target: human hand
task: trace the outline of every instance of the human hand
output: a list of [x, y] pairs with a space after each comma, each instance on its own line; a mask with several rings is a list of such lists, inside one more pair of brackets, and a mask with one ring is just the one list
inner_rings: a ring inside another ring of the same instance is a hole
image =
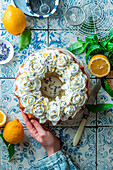
[[38, 121], [33, 119], [31, 120], [29, 120], [27, 115], [22, 111], [21, 111], [24, 121], [32, 137], [44, 147], [47, 152], [48, 156], [49, 156], [60, 150], [60, 142], [56, 136], [45, 126], [42, 126]]

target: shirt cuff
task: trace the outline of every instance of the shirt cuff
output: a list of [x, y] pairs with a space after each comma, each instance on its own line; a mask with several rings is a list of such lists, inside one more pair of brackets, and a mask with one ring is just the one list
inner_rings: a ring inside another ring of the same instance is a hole
[[44, 163], [46, 167], [54, 166], [52, 165], [55, 164], [53, 165], [58, 164], [59, 164], [59, 165], [66, 161], [67, 163], [67, 159], [68, 160], [71, 167], [75, 167], [71, 161], [68, 155], [64, 155], [63, 151], [61, 150], [53, 154], [48, 157], [46, 157], [46, 158], [39, 161], [37, 163], [39, 167], [44, 166]]

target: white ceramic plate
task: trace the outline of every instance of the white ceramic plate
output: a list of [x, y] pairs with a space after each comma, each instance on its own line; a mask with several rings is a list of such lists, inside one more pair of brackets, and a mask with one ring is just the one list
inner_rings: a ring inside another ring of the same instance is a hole
[[7, 63], [13, 58], [14, 52], [13, 46], [11, 45], [9, 41], [1, 39], [0, 40], [0, 64], [6, 64]]

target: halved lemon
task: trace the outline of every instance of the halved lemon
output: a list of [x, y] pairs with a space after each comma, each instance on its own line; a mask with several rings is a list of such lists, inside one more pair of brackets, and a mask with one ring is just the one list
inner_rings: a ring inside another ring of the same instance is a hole
[[91, 74], [97, 77], [103, 77], [107, 75], [108, 75], [109, 71], [110, 73], [110, 67], [111, 69], [110, 64], [110, 63], [107, 57], [103, 55], [99, 54], [95, 55], [94, 55], [89, 62], [88, 67], [89, 70]]
[[6, 122], [6, 114], [2, 111], [0, 109], [0, 127], [4, 127], [3, 126]]

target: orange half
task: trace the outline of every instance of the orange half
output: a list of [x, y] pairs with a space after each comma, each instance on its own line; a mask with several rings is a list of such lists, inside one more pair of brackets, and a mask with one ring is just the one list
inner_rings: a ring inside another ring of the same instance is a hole
[[6, 114], [2, 111], [0, 109], [0, 127], [4, 127], [3, 126], [6, 122]]
[[97, 77], [103, 77], [107, 75], [108, 75], [109, 71], [110, 73], [110, 67], [111, 69], [110, 64], [110, 63], [107, 57], [103, 55], [99, 54], [98, 54], [94, 56], [93, 56], [89, 62], [88, 67], [89, 70], [91, 74]]

